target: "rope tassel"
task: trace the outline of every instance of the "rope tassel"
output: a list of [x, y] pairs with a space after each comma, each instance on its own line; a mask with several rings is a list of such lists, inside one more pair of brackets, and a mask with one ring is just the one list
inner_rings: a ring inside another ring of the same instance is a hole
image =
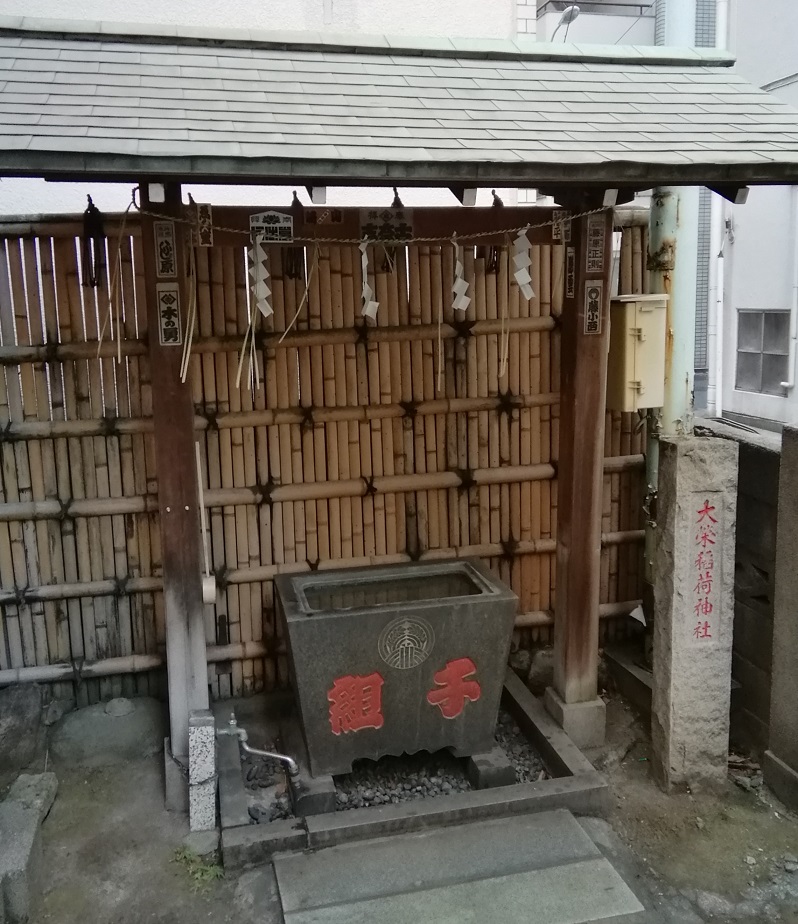
[[464, 277], [463, 249], [453, 237], [452, 242], [455, 253], [455, 270], [454, 283], [452, 287], [453, 299], [452, 307], [454, 311], [464, 315], [470, 304], [471, 298], [467, 295], [468, 289], [468, 283]]
[[519, 288], [524, 297], [528, 300], [536, 297], [531, 285], [531, 277], [529, 270], [531, 259], [529, 252], [530, 244], [524, 228], [515, 239], [513, 245], [513, 257], [514, 277]]
[[379, 306], [379, 302], [373, 299], [374, 292], [368, 282], [368, 240], [364, 239], [359, 246], [361, 254], [361, 264], [363, 285], [362, 292], [362, 316], [375, 320]]

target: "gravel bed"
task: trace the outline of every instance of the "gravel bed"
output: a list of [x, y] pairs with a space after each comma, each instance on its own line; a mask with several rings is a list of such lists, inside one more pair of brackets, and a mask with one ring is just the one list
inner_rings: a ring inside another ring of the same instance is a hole
[[470, 790], [471, 786], [465, 776], [464, 763], [445, 751], [432, 754], [426, 752], [398, 757], [384, 757], [376, 761], [360, 761], [356, 763], [352, 773], [334, 777], [337, 793], [337, 809], [341, 811], [384, 804], [398, 804], [414, 800], [431, 798]]
[[[465, 760], [456, 758], [446, 750], [433, 753], [424, 752], [398, 757], [387, 756], [375, 761], [357, 761], [351, 773], [335, 777], [338, 811], [441, 797], [455, 793], [468, 791], [472, 788], [466, 777]], [[279, 762], [271, 759], [248, 755], [241, 765], [248, 796], [251, 823], [262, 823], [294, 817], [288, 792], [286, 776]], [[545, 778], [546, 774], [539, 756], [508, 713], [500, 712], [495, 735], [497, 743], [502, 747], [515, 768], [517, 782], [529, 782]]]
[[287, 779], [279, 761], [248, 754], [242, 764], [242, 772], [248, 799], [248, 809], [251, 823], [268, 823], [275, 820], [294, 817], [290, 797], [287, 790]]
[[[335, 777], [338, 811], [388, 804], [398, 804], [419, 799], [427, 799], [468, 791], [472, 788], [466, 777], [464, 760], [453, 757], [447, 750], [431, 754], [424, 752], [409, 756], [380, 758], [377, 762], [367, 761], [357, 762], [351, 774]], [[530, 782], [545, 778], [545, 770], [538, 754], [524, 736], [512, 717], [504, 712], [500, 712], [495, 736], [515, 768], [517, 782]]]
[[502, 747], [515, 768], [517, 782], [532, 782], [547, 778], [547, 774], [539, 755], [523, 734], [513, 718], [508, 713], [500, 711], [495, 734], [498, 744]]

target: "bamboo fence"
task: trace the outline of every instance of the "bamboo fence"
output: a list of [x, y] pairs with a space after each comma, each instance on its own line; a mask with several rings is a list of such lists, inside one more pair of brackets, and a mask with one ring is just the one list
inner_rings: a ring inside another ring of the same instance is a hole
[[[214, 653], [208, 676], [214, 698], [286, 687], [289, 668], [274, 611], [274, 576], [343, 565], [481, 556], [520, 596], [515, 644], [530, 648], [549, 642], [555, 595], [559, 357], [558, 317], [563, 309], [564, 254], [560, 245], [531, 246], [534, 299], [525, 300], [510, 277], [507, 248], [465, 248], [465, 273], [472, 299], [467, 327], [455, 320], [450, 303], [454, 268], [451, 244], [369, 249], [370, 282], [380, 306], [375, 325], [364, 330], [360, 316], [360, 254], [355, 246], [273, 246], [270, 250], [274, 315], [255, 335], [261, 387], [236, 386], [239, 351], [251, 312], [244, 245], [196, 249], [197, 327], [189, 371], [208, 518], [210, 558], [220, 588], [215, 605], [205, 607], [206, 638]], [[54, 687], [76, 688], [82, 702], [163, 691], [164, 614], [142, 255], [137, 221], [130, 221], [117, 252], [118, 228], [110, 230], [106, 271], [100, 289], [83, 288], [75, 223], [17, 235], [5, 225], [0, 238], [0, 671], [71, 664], [78, 683], [53, 670]], [[640, 598], [644, 433], [637, 415], [606, 414], [601, 597], [603, 638], [623, 634], [628, 603]], [[619, 232], [619, 287], [625, 293], [645, 291], [645, 229], [634, 225]], [[120, 675], [92, 663], [133, 656], [138, 667]], [[108, 292], [117, 262], [118, 288]], [[279, 341], [302, 304], [294, 328]]]

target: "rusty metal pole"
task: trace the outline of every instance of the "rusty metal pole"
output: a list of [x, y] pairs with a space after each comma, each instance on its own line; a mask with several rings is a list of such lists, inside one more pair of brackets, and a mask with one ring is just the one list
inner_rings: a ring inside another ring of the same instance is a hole
[[[697, 268], [699, 191], [697, 187], [658, 187], [652, 193], [649, 228], [648, 263], [650, 293], [668, 293], [666, 345], [665, 404], [649, 411], [647, 422], [646, 481], [646, 529], [644, 563], [644, 607], [648, 620], [653, 614], [653, 574], [656, 520], [656, 502], [659, 466], [659, 436], [690, 435], [693, 431], [694, 408], [693, 399]], [[690, 48], [695, 45], [696, 23], [696, 0], [666, 0], [656, 13], [664, 18], [664, 28], [657, 31], [663, 38], [658, 44]]]
[[645, 601], [650, 601], [649, 589], [653, 582], [653, 567], [656, 521], [656, 499], [659, 465], [659, 437], [692, 434], [694, 414], [693, 402], [698, 228], [697, 218], [699, 192], [697, 188], [660, 187], [653, 191], [649, 233], [648, 266], [651, 292], [668, 294], [666, 344], [665, 401], [662, 407], [649, 411], [646, 462], [647, 493], [646, 498], [645, 581], [646, 586]]

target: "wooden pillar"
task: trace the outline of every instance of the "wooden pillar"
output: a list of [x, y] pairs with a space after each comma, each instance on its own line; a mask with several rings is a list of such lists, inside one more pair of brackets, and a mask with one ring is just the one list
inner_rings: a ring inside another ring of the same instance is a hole
[[547, 690], [546, 705], [580, 747], [601, 743], [604, 733], [604, 705], [597, 695], [601, 530], [605, 412], [612, 247], [612, 209], [573, 220], [567, 261], [566, 286], [561, 332], [561, 384], [557, 508], [557, 579], [554, 638], [554, 689]]
[[154, 432], [160, 523], [166, 630], [168, 687], [172, 754], [182, 759], [187, 758], [189, 712], [209, 708], [201, 580], [201, 548], [194, 443], [194, 411], [190, 384], [179, 381], [187, 302], [185, 287], [185, 236], [187, 226], [173, 219], [182, 217], [180, 184], [165, 184], [165, 203], [149, 203], [147, 182], [140, 183], [142, 209], [164, 215], [163, 219], [142, 215], [142, 235], [148, 320]]

